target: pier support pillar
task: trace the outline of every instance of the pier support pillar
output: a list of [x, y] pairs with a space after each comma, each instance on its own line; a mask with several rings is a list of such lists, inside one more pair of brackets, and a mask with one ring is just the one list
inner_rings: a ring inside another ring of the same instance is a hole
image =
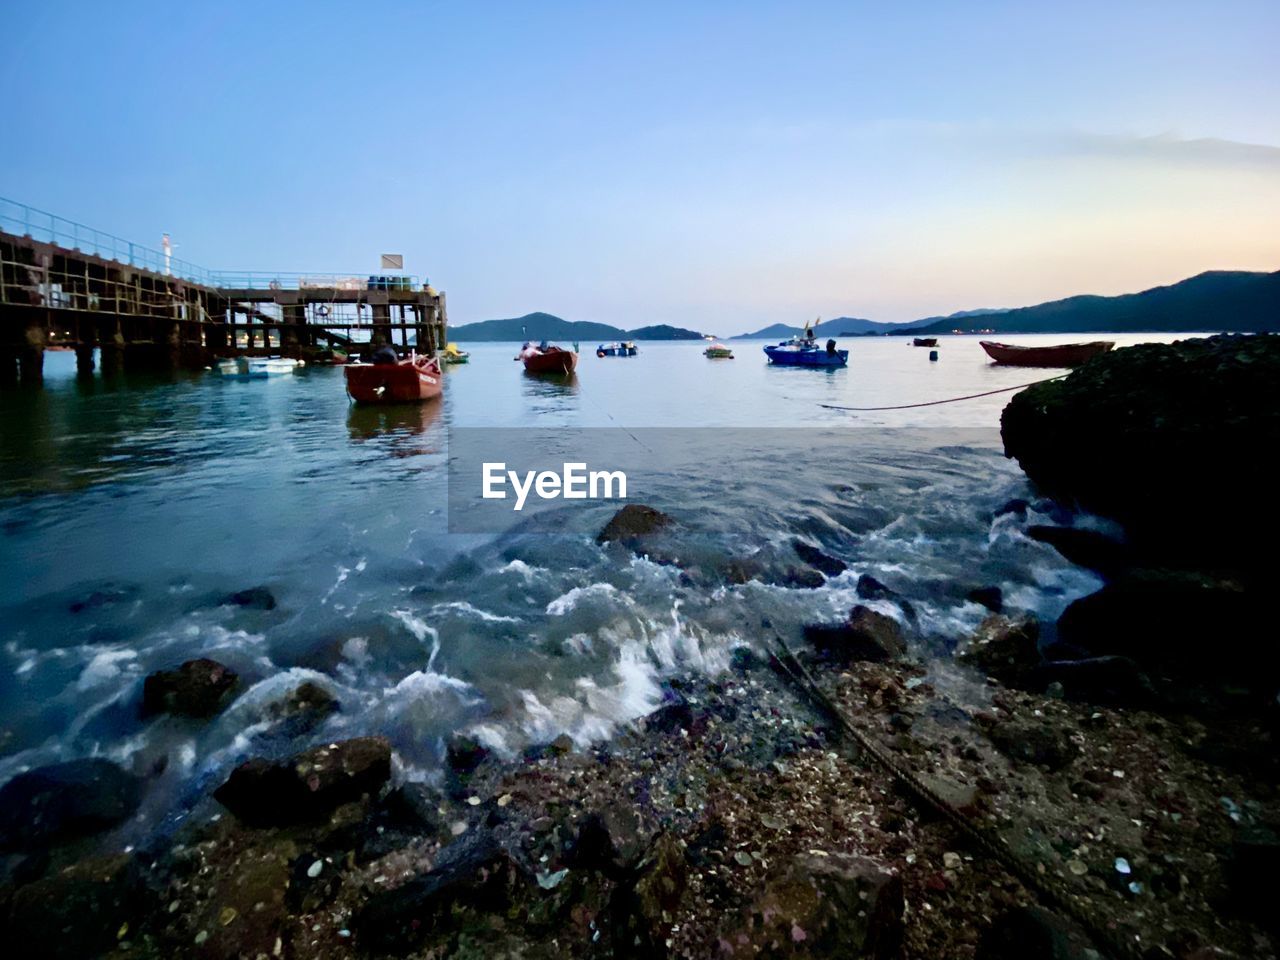
[[18, 379], [18, 350], [2, 346], [0, 350], [0, 388], [16, 386]]
[[123, 336], [118, 330], [110, 337], [102, 340], [100, 350], [100, 365], [104, 379], [120, 375], [124, 369], [125, 341]]
[[383, 343], [392, 344], [392, 334], [390, 326], [390, 304], [371, 303], [373, 318], [373, 326], [372, 333], [375, 340], [380, 336]]
[[76, 354], [77, 374], [83, 377], [92, 376], [95, 369], [94, 346], [90, 344], [82, 344], [76, 347]]
[[19, 351], [19, 375], [22, 382], [29, 385], [40, 385], [43, 380], [44, 349], [47, 342], [47, 332], [44, 325], [31, 325], [25, 332], [25, 341]]

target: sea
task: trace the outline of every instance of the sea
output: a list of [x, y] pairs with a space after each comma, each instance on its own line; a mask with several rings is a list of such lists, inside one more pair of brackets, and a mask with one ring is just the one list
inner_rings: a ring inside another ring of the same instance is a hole
[[[837, 371], [770, 367], [757, 340], [730, 340], [735, 360], [708, 360], [700, 342], [640, 342], [638, 357], [600, 359], [586, 342], [573, 378], [525, 375], [514, 343], [465, 344], [471, 362], [446, 368], [442, 400], [407, 407], [362, 408], [348, 402], [341, 368], [315, 366], [269, 381], [224, 381], [214, 372], [77, 378], [72, 353], [48, 353], [44, 389], [0, 392], [0, 783], [31, 767], [80, 757], [105, 756], [151, 778], [145, 817], [176, 818], [246, 756], [285, 756], [315, 743], [370, 733], [391, 738], [400, 778], [438, 778], [447, 737], [464, 732], [506, 757], [567, 734], [582, 749], [598, 746], [663, 702], [674, 680], [726, 671], [740, 647], [763, 653], [774, 633], [797, 643], [805, 623], [840, 621], [860, 601], [904, 621], [914, 649], [939, 683], [960, 683], [949, 653], [989, 612], [966, 596], [975, 587], [1000, 586], [1007, 609], [1051, 620], [1099, 581], [1025, 534], [1033, 523], [1107, 524], [1040, 500], [1002, 448], [998, 418], [1014, 387], [1065, 372], [991, 365], [974, 336], [940, 337], [936, 360], [901, 337], [844, 338], [850, 365]], [[522, 438], [560, 437], [566, 460], [629, 447], [654, 475], [623, 499], [552, 503], [534, 517], [512, 510], [469, 524], [481, 483], [451, 468], [451, 438], [493, 438], [493, 460], [511, 459]], [[216, 658], [243, 678], [237, 698], [211, 721], [141, 715], [143, 678], [196, 657]], [[650, 556], [596, 541], [601, 528], [624, 502], [642, 502], [668, 513], [679, 523], [676, 555]], [[336, 696], [341, 709], [311, 729], [283, 723], [272, 705], [307, 679]], [[797, 540], [847, 565], [843, 573], [816, 578], [794, 551]], [[861, 600], [855, 585], [870, 575], [908, 601]], [[265, 586], [275, 605], [229, 603], [232, 593]], [[1071, 342], [1078, 334], [1010, 337], [1025, 345]], [[1180, 337], [1116, 334], [1117, 347]], [[1027, 511], [1001, 509], [1021, 498]]]

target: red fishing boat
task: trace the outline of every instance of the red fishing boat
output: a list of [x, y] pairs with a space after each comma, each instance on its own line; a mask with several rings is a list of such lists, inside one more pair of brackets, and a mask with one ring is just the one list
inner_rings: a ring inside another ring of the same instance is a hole
[[544, 342], [536, 347], [529, 343], [525, 343], [516, 359], [522, 361], [526, 372], [537, 373], [569, 374], [574, 372], [579, 354]]
[[1094, 356], [1110, 351], [1115, 346], [1114, 342], [1104, 341], [1037, 347], [1020, 346], [981, 340], [980, 345], [997, 364], [1040, 367], [1072, 367], [1082, 364]]
[[423, 355], [414, 355], [394, 363], [359, 363], [346, 365], [344, 370], [348, 395], [358, 403], [389, 403], [412, 402], [428, 400], [440, 396], [443, 386], [440, 365], [437, 359]]

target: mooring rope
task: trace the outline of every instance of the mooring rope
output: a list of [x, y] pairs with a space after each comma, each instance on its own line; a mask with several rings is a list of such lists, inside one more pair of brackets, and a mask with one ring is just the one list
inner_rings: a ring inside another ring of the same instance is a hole
[[943, 817], [977, 848], [992, 857], [1045, 904], [1060, 911], [1075, 920], [1099, 946], [1104, 946], [1116, 956], [1136, 958], [1141, 954], [1135, 945], [1104, 928], [1011, 851], [1004, 841], [980, 827], [950, 804], [910, 771], [899, 766], [882, 748], [854, 726], [831, 697], [822, 690], [804, 665], [794, 654], [781, 636], [775, 634], [775, 640], [783, 654], [777, 658], [784, 671], [871, 759], [905, 787], [917, 800]]
[[1016, 390], [1064, 378], [1070, 374], [1062, 374], [1056, 376], [1022, 384], [959, 397], [911, 404], [871, 407], [854, 407], [825, 404], [819, 404], [822, 408], [859, 412], [866, 412], [908, 409], [938, 405], [983, 397]]

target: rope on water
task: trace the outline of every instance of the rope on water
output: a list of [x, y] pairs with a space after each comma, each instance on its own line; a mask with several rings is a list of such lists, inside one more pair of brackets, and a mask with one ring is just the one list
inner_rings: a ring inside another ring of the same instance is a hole
[[819, 404], [822, 408], [859, 412], [866, 412], [908, 409], [938, 405], [983, 397], [1016, 390], [1064, 378], [1069, 374], [1062, 374], [1057, 376], [1022, 384], [954, 398], [909, 404], [871, 407], [854, 407], [825, 404]]

